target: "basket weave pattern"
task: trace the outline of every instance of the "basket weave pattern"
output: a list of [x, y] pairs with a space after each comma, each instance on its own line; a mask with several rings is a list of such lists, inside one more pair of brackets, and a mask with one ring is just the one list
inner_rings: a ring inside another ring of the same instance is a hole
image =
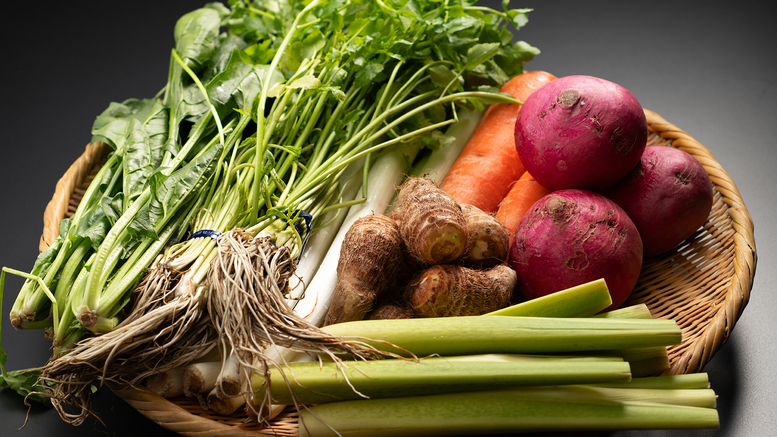
[[[669, 146], [686, 151], [702, 163], [714, 185], [714, 204], [706, 224], [673, 251], [644, 260], [640, 279], [626, 305], [645, 303], [655, 317], [676, 320], [683, 332], [683, 344], [668, 348], [671, 368], [667, 373], [676, 374], [699, 372], [725, 343], [748, 302], [757, 260], [752, 221], [734, 182], [708, 150], [689, 135], [654, 112], [645, 110], [650, 135], [648, 145]], [[247, 420], [245, 413], [236, 413], [231, 416], [218, 416], [202, 409], [196, 400], [188, 398], [165, 399], [143, 388], [113, 387], [114, 391], [142, 414], [164, 427], [182, 435], [202, 437], [244, 437], [260, 435], [297, 436], [299, 427], [298, 416], [293, 407], [286, 408], [265, 427]], [[87, 146], [85, 151], [58, 182], [55, 193], [44, 214], [44, 229], [39, 248], [44, 251], [57, 236], [59, 221], [73, 213], [82, 195], [108, 151], [104, 143], [94, 143]]]

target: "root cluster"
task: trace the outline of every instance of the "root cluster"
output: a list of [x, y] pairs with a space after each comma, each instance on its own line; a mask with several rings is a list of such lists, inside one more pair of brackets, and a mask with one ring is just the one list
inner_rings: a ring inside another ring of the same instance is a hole
[[234, 230], [219, 236], [217, 255], [209, 266], [206, 284], [186, 284], [184, 272], [175, 271], [162, 263], [152, 267], [133, 293], [130, 313], [117, 327], [106, 333], [83, 339], [64, 355], [52, 359], [42, 369], [39, 383], [50, 387], [49, 397], [62, 420], [77, 426], [93, 413], [90, 403], [93, 385], [111, 384], [140, 387], [147, 378], [188, 364], [207, 355], [216, 347], [222, 357], [222, 374], [231, 373], [237, 375], [235, 387], [226, 387], [227, 378], [221, 378], [219, 387], [225, 399], [241, 395], [246, 398], [246, 407], [255, 409], [250, 416], [259, 417], [257, 413], [271, 398], [268, 390], [265, 401], [254, 407], [251, 375], [268, 376], [270, 367], [282, 368], [285, 359], [275, 351], [276, 345], [297, 353], [327, 354], [337, 361], [344, 354], [366, 359], [381, 355], [373, 348], [357, 341], [348, 341], [325, 332], [296, 315], [287, 303], [289, 282], [296, 268], [288, 247], [275, 245], [269, 237], [255, 237], [241, 230]]
[[[208, 278], [209, 289], [208, 308], [212, 323], [218, 334], [218, 343], [224, 367], [230, 365], [230, 358], [237, 361], [242, 394], [252, 399], [251, 375], [262, 375], [266, 384], [271, 366], [283, 369], [283, 358], [276, 353], [267, 353], [279, 346], [298, 353], [326, 354], [337, 360], [340, 353], [364, 358], [375, 357], [379, 353], [363, 343], [348, 341], [325, 332], [296, 314], [287, 304], [289, 280], [294, 273], [295, 265], [290, 251], [285, 246], [277, 247], [268, 236], [255, 238], [238, 230], [233, 230], [219, 238], [219, 251], [210, 268]], [[269, 389], [265, 400], [259, 403], [259, 407], [266, 405], [270, 398]], [[230, 388], [216, 386], [226, 394]]]
[[52, 359], [42, 369], [40, 380], [51, 387], [51, 393], [43, 393], [51, 398], [52, 403], [62, 419], [74, 425], [79, 425], [92, 413], [91, 406], [92, 385], [110, 383], [119, 385], [140, 386], [143, 380], [149, 376], [174, 368], [204, 355], [216, 346], [215, 339], [210, 332], [210, 323], [199, 297], [185, 294], [175, 295], [175, 290], [181, 275], [161, 265], [156, 265], [144, 278], [133, 294], [133, 307], [126, 319], [110, 332], [86, 338], [77, 343], [67, 354]]

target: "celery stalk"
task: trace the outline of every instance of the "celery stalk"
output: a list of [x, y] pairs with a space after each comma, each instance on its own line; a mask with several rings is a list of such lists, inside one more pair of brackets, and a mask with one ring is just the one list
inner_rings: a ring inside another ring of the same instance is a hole
[[[472, 356], [444, 357], [432, 357], [419, 360], [393, 359], [347, 362], [343, 363], [325, 362], [308, 362], [290, 363], [281, 369], [272, 369], [268, 385], [262, 376], [255, 375], [252, 382], [257, 402], [265, 398], [268, 387], [273, 403], [289, 405], [304, 405], [352, 399], [423, 395], [508, 388], [621, 381], [628, 381], [631, 377], [628, 363], [616, 357], [576, 357], [487, 354]], [[598, 390], [624, 390], [621, 388], [598, 388]]]
[[353, 437], [360, 436], [378, 437], [385, 436], [429, 436], [503, 434], [522, 432], [606, 430], [683, 429], [716, 428], [720, 425], [717, 410], [710, 408], [670, 405], [642, 401], [637, 395], [635, 400], [611, 399], [600, 392], [555, 387], [548, 388], [504, 390], [337, 402], [316, 405], [300, 411], [300, 437], [337, 435]]
[[487, 315], [518, 316], [545, 317], [583, 317], [592, 316], [611, 305], [612, 301], [604, 278], [593, 281], [530, 300], [486, 314]]
[[674, 321], [657, 319], [644, 320], [638, 319], [558, 318], [492, 316], [465, 316], [444, 318], [426, 318], [395, 320], [366, 320], [336, 324], [321, 328], [326, 332], [353, 340], [358, 340], [382, 350], [408, 356], [412, 353], [417, 356], [438, 355], [469, 355], [487, 353], [546, 354], [634, 348], [680, 344], [682, 331]]
[[654, 389], [705, 389], [710, 388], [709, 379], [707, 373], [692, 373], [690, 374], [666, 375], [650, 377], [643, 377], [633, 378], [627, 382], [616, 382], [600, 384], [596, 386], [609, 387], [649, 388]]
[[[654, 346], [654, 347], [619, 349], [617, 350], [607, 351], [606, 354], [621, 357], [630, 363], [632, 375], [638, 377], [657, 375], [662, 373], [671, 367], [667, 350], [665, 346]], [[639, 304], [622, 308], [599, 314], [593, 317], [601, 319], [651, 319], [653, 318], [648, 307], [644, 304]]]
[[657, 389], [649, 388], [631, 387], [626, 384], [622, 387], [578, 386], [571, 386], [563, 387], [565, 397], [577, 390], [581, 392], [573, 394], [580, 396], [599, 396], [604, 399], [613, 400], [635, 401], [707, 408], [715, 408], [717, 399], [713, 389], [681, 389], [661, 388]]

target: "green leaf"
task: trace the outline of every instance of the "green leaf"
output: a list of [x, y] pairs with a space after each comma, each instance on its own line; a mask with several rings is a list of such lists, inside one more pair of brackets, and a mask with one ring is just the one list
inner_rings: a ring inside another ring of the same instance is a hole
[[448, 86], [452, 83], [454, 83], [452, 90], [458, 88], [454, 81], [457, 80], [457, 74], [450, 69], [447, 65], [437, 64], [429, 68], [430, 72], [430, 77], [433, 83], [437, 86], [443, 88]]
[[124, 179], [123, 188], [124, 197], [127, 204], [131, 203], [134, 199], [142, 193], [147, 183], [148, 178], [154, 169], [152, 158], [150, 142], [150, 137], [140, 121], [133, 118], [127, 126], [127, 132], [122, 149], [123, 154], [122, 158], [123, 175]]
[[200, 76], [203, 83], [209, 82], [217, 75], [225, 70], [234, 51], [247, 49], [248, 45], [244, 40], [234, 35], [226, 34], [219, 35], [218, 44], [216, 50], [209, 60], [206, 63]]
[[0, 387], [8, 387], [27, 399], [45, 405], [50, 405], [50, 398], [42, 393], [50, 393], [49, 388], [38, 384], [38, 378], [40, 375], [40, 369], [24, 369], [26, 370], [7, 371], [3, 370], [2, 375], [0, 375]]
[[120, 215], [123, 207], [123, 193], [118, 193], [114, 196], [103, 196], [98, 203], [84, 213], [75, 230], [74, 234], [71, 239], [78, 237], [90, 239], [89, 240], [94, 250], [98, 249], [110, 228]]
[[510, 10], [506, 8], [506, 3], [503, 1], [503, 5], [505, 8], [506, 13], [510, 20], [512, 25], [517, 29], [519, 29], [528, 23], [528, 13], [532, 11], [532, 9], [514, 9]]
[[367, 85], [371, 82], [375, 82], [379, 81], [384, 69], [384, 65], [376, 62], [371, 62], [363, 65], [356, 73], [354, 84], [357, 87], [363, 87]]
[[288, 49], [288, 54], [286, 60], [286, 68], [292, 71], [297, 70], [304, 59], [312, 59], [315, 55], [318, 52], [326, 46], [326, 39], [318, 28], [312, 28], [308, 35], [307, 34], [303, 40], [293, 42]]
[[158, 167], [162, 159], [164, 145], [167, 139], [168, 129], [168, 111], [164, 104], [157, 98], [140, 100], [134, 99], [129, 99], [123, 103], [129, 108], [134, 118], [140, 121], [148, 137], [152, 163], [153, 167]]
[[148, 204], [148, 222], [152, 224], [157, 232], [163, 227], [182, 205], [186, 203], [192, 194], [202, 189], [212, 174], [219, 160], [223, 147], [219, 144], [209, 148], [194, 159], [173, 173], [163, 181], [156, 179], [157, 183], [152, 185], [152, 199]]
[[239, 52], [243, 62], [252, 65], [265, 65], [270, 64], [275, 54], [275, 50], [269, 46], [273, 41], [268, 39], [247, 47]]
[[288, 84], [279, 84], [273, 87], [267, 97], [277, 97], [281, 94], [283, 90], [292, 89], [290, 90], [301, 89], [315, 89], [321, 87], [321, 81], [316, 77], [312, 75], [308, 75], [301, 77]]
[[[92, 141], [103, 141], [110, 145], [121, 154], [125, 139], [129, 134], [129, 125], [133, 120], [137, 120], [146, 132], [147, 136], [153, 165], [158, 166], [162, 158], [162, 151], [167, 138], [168, 129], [167, 110], [162, 102], [158, 99], [129, 99], [121, 103], [112, 102], [107, 109], [96, 118], [92, 128]], [[132, 128], [138, 128], [134, 124]]]
[[[228, 110], [235, 107], [242, 109], [252, 109], [254, 101], [261, 89], [263, 81], [267, 78], [268, 65], [250, 63], [253, 59], [243, 51], [235, 50], [230, 58], [225, 70], [211, 80], [206, 87], [210, 100], [216, 107], [220, 115], [226, 114]], [[274, 88], [274, 84], [282, 82], [284, 78], [280, 72], [275, 70], [271, 80], [270, 89]]]
[[464, 70], [470, 70], [492, 58], [500, 51], [500, 43], [483, 43], [481, 44], [477, 44], [469, 48], [467, 52], [466, 61], [464, 68]]
[[108, 144], [116, 150], [120, 149], [126, 134], [126, 127], [129, 122], [130, 109], [126, 105], [119, 103], [111, 102], [108, 108], [101, 113], [95, 120], [92, 127], [92, 142], [102, 141]]
[[216, 50], [220, 21], [219, 11], [209, 8], [201, 8], [186, 14], [177, 21], [174, 30], [174, 35], [176, 43], [175, 49], [186, 65], [197, 73]]

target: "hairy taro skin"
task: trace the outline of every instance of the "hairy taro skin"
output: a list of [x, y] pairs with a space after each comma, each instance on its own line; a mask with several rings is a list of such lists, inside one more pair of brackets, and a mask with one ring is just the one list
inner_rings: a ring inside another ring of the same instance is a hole
[[589, 76], [576, 75], [559, 78], [541, 87], [526, 99], [515, 123], [515, 135], [516, 149], [527, 171], [543, 186], [552, 190], [575, 188], [596, 189], [605, 187], [624, 177], [637, 163], [647, 143], [647, 123], [643, 108], [631, 92], [623, 87], [610, 81]]
[[489, 269], [471, 269], [460, 265], [442, 264], [431, 266], [418, 274], [406, 287], [406, 299], [416, 317], [448, 317], [480, 315], [503, 308], [508, 305], [514, 291], [517, 279], [516, 271], [503, 264], [497, 265]]
[[643, 241], [645, 257], [661, 254], [672, 249], [692, 235], [707, 221], [713, 204], [713, 192], [712, 183], [705, 169], [698, 160], [686, 152], [672, 147], [660, 146], [648, 146], [643, 154], [640, 162], [626, 177], [600, 192], [614, 201], [625, 210], [639, 231]]
[[467, 204], [459, 204], [465, 217], [468, 236], [468, 247], [466, 252], [460, 260], [462, 264], [468, 267], [482, 269], [492, 267], [503, 262], [507, 259], [509, 248], [509, 232], [505, 226], [491, 214], [486, 213], [474, 206]]
[[411, 176], [401, 185], [397, 198], [395, 215], [399, 220], [399, 228], [408, 254], [421, 264], [436, 264], [452, 262], [463, 256], [468, 247], [468, 239], [466, 219], [459, 204], [433, 181], [427, 178]]
[[635, 286], [641, 270], [643, 245], [635, 225], [624, 211], [614, 202], [599, 194], [587, 190], [569, 189], [553, 192], [536, 202], [518, 224], [510, 251], [508, 263], [518, 274], [516, 294], [528, 300], [598, 279], [604, 278], [614, 302], [609, 309], [617, 308], [626, 300]]
[[363, 319], [368, 312], [372, 310], [377, 299], [393, 285], [403, 261], [403, 253], [401, 235], [395, 221], [383, 215], [373, 214], [358, 218], [349, 229], [344, 237], [337, 267], [337, 280], [332, 303], [325, 317], [324, 325]]

